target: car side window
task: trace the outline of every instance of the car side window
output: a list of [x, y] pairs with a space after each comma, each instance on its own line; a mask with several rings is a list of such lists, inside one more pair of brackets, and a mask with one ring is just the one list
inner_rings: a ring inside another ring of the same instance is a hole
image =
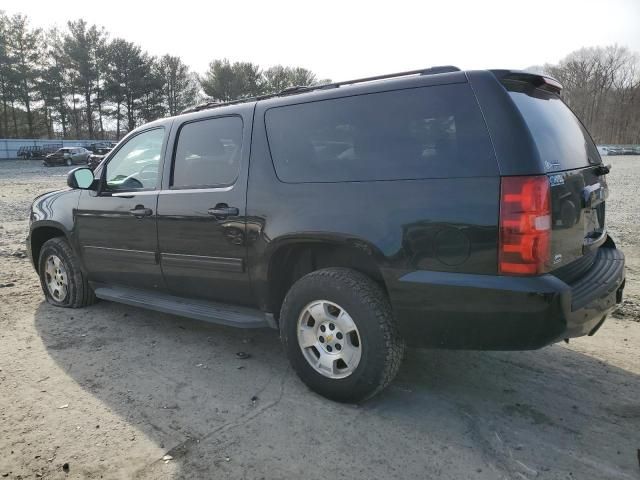
[[107, 189], [111, 191], [152, 190], [159, 188], [159, 170], [164, 133], [164, 128], [156, 128], [136, 135], [125, 143], [114, 155], [106, 166], [105, 179]]
[[448, 84], [359, 95], [270, 108], [264, 113], [269, 145], [276, 172], [281, 181], [294, 183], [309, 182], [371, 181], [434, 178], [488, 176], [498, 171], [489, 134], [471, 88], [466, 84]]
[[182, 126], [179, 132], [174, 157], [171, 187], [176, 189], [218, 187], [232, 185], [238, 177], [240, 166], [243, 122], [240, 117], [234, 116], [206, 119], [188, 123]]

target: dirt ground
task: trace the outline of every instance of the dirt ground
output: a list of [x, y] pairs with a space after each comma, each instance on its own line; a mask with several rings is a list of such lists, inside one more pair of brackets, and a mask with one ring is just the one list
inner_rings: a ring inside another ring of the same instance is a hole
[[[309, 392], [289, 369], [275, 331], [241, 331], [106, 302], [81, 310], [57, 309], [44, 302], [35, 273], [23, 253], [28, 206], [35, 195], [64, 185], [67, 168], [42, 168], [37, 161], [0, 161], [0, 478], [111, 478], [384, 479], [403, 478], [484, 479], [640, 479], [640, 208], [637, 201], [640, 184], [640, 157], [609, 157], [611, 196], [607, 205], [608, 224], [628, 260], [626, 302], [595, 335], [531, 352], [466, 352], [410, 350], [398, 378], [384, 393], [360, 407], [335, 404]], [[249, 352], [249, 359], [237, 359], [236, 352]]]

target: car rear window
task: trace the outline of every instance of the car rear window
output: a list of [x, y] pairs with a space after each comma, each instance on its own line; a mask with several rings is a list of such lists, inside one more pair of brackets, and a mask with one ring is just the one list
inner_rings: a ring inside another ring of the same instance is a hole
[[265, 118], [269, 145], [277, 175], [283, 182], [337, 182], [480, 176], [488, 176], [498, 173], [491, 143], [479, 108], [468, 84], [449, 84], [346, 97], [272, 108], [266, 111]]
[[602, 162], [601, 158], [591, 137], [580, 121], [570, 109], [556, 94], [536, 88], [526, 82], [506, 82], [509, 94], [522, 115], [532, 135], [547, 172], [559, 171], [579, 168]]

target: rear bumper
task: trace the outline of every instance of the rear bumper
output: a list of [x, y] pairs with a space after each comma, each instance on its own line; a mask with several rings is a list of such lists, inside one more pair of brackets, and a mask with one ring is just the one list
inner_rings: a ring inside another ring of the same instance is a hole
[[593, 265], [588, 272], [575, 282], [569, 284], [550, 274], [534, 277], [515, 277], [423, 271], [415, 271], [404, 276], [389, 288], [393, 306], [400, 332], [411, 346], [465, 349], [521, 350], [538, 348], [561, 340], [595, 333], [609, 313], [621, 302], [625, 279], [624, 254], [609, 242], [610, 247], [600, 247]]

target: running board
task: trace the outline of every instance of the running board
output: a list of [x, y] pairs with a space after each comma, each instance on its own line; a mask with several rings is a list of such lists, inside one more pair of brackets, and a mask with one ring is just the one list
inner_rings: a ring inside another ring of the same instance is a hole
[[94, 285], [95, 294], [98, 298], [156, 311], [223, 325], [242, 328], [258, 328], [273, 327], [267, 315], [259, 310], [246, 307], [236, 306], [195, 299], [187, 299], [166, 294], [132, 288], [98, 285]]

